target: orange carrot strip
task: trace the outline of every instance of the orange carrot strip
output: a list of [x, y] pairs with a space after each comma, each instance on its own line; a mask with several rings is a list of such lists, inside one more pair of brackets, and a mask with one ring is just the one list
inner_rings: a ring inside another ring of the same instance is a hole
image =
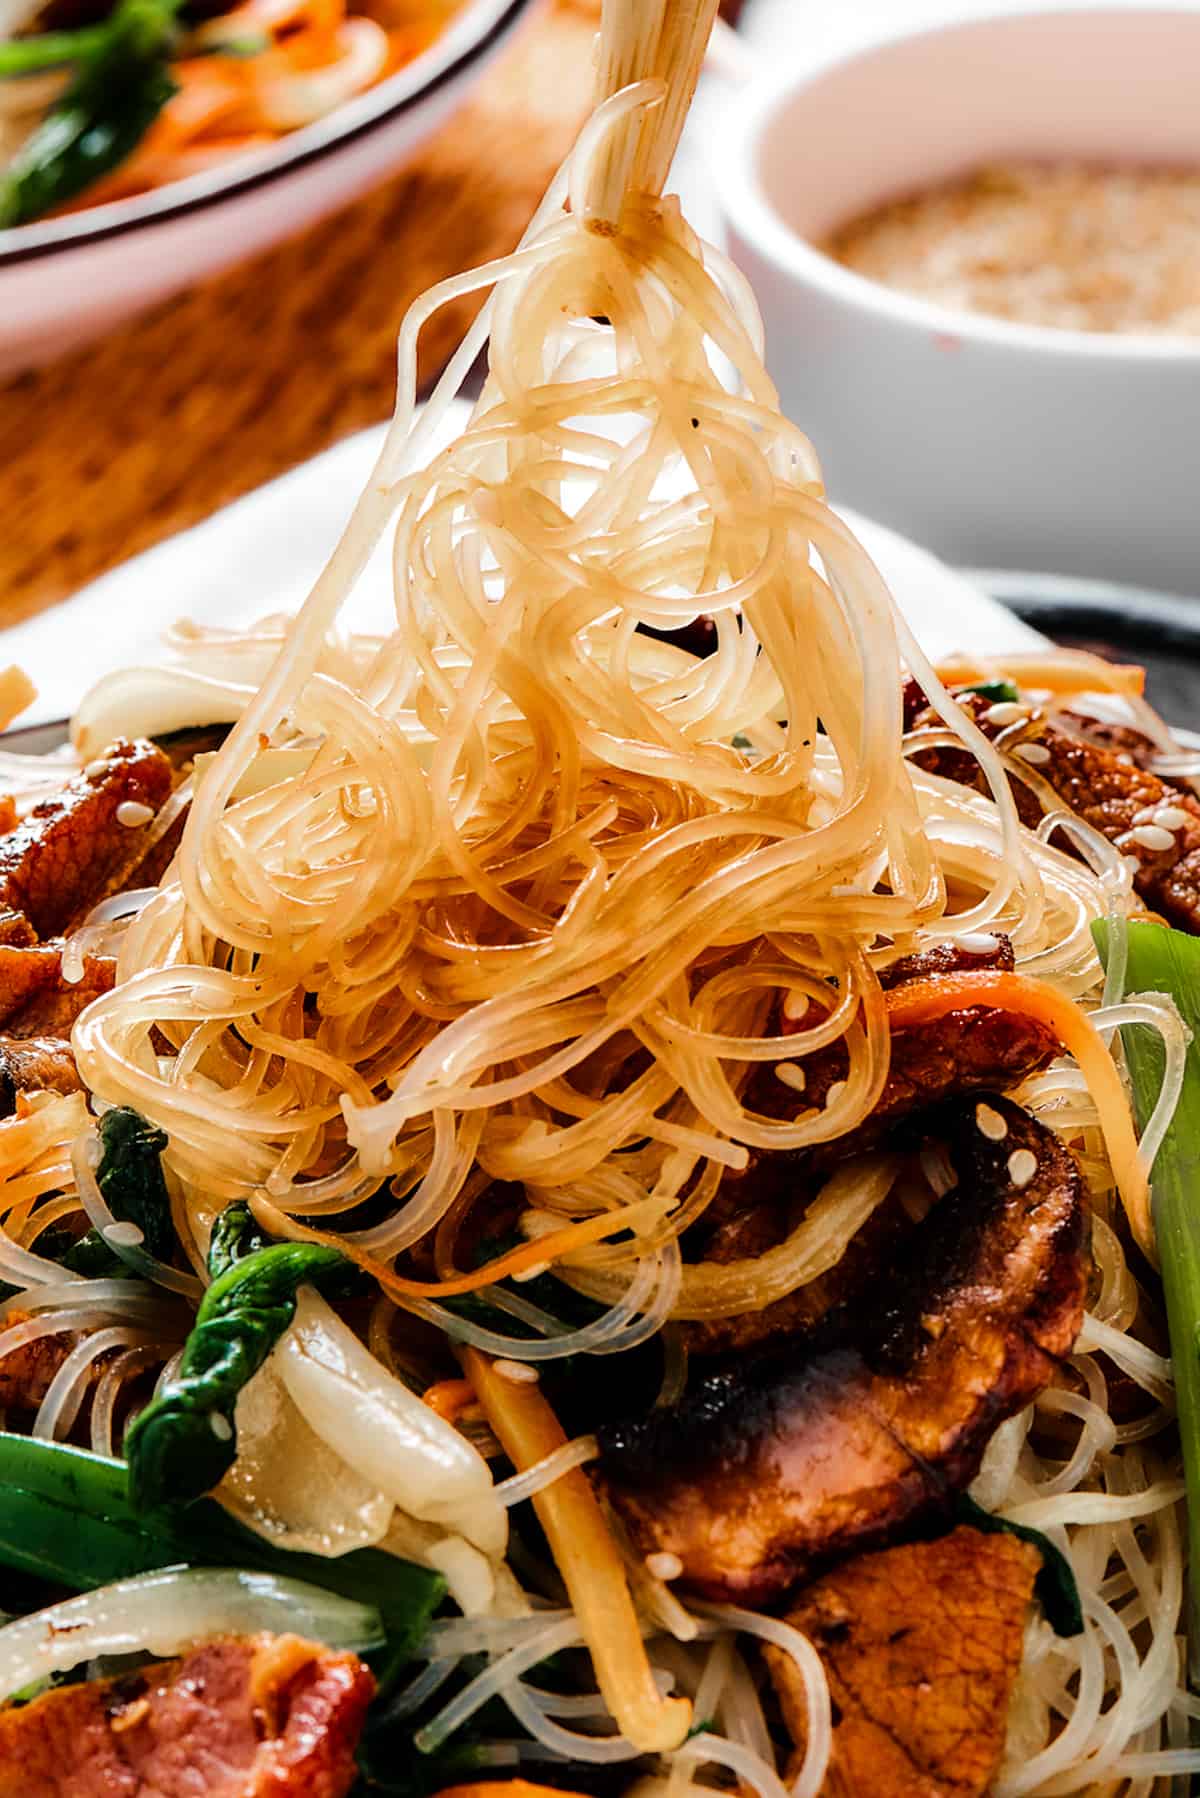
[[446, 1422], [455, 1423], [464, 1412], [477, 1404], [476, 1393], [467, 1379], [444, 1379], [433, 1384], [422, 1393], [423, 1402]]
[[335, 1247], [387, 1290], [401, 1298], [436, 1298], [469, 1293], [534, 1267], [538, 1267], [643, 1223], [657, 1222], [667, 1207], [661, 1199], [648, 1199], [562, 1227], [505, 1254], [468, 1273], [433, 1282], [416, 1281], [402, 1277], [338, 1234], [302, 1225], [279, 1210], [262, 1196], [249, 1201], [256, 1217], [268, 1232], [293, 1240], [311, 1241]]
[[1003, 654], [977, 659], [967, 655], [950, 657], [935, 663], [939, 677], [948, 684], [1006, 675], [1023, 687], [1046, 689], [1059, 695], [1093, 691], [1140, 695], [1144, 692], [1145, 670], [1137, 665], [1112, 663], [1086, 652], [1074, 652], [1057, 655], [1035, 652]]
[[[662, 1697], [654, 1682], [621, 1557], [586, 1474], [576, 1467], [533, 1495], [532, 1502], [568, 1594], [593, 1663], [600, 1691], [625, 1737], [643, 1752], [664, 1752], [681, 1746], [691, 1722], [692, 1708], [687, 1699]], [[539, 1385], [505, 1380], [488, 1357], [467, 1349], [461, 1358], [490, 1425], [517, 1471], [523, 1471], [564, 1445], [567, 1439]]]
[[572, 1793], [565, 1788], [550, 1788], [518, 1778], [509, 1780], [466, 1783], [443, 1789], [434, 1798], [581, 1798], [581, 1795]]
[[886, 993], [887, 1012], [893, 1032], [935, 1020], [954, 1010], [981, 1004], [1033, 1018], [1048, 1028], [1080, 1066], [1095, 1101], [1113, 1173], [1135, 1236], [1146, 1255], [1157, 1263], [1150, 1213], [1147, 1175], [1138, 1150], [1128, 1102], [1116, 1064], [1093, 1024], [1075, 1003], [1038, 978], [1014, 973], [981, 971], [953, 973], [904, 984]]

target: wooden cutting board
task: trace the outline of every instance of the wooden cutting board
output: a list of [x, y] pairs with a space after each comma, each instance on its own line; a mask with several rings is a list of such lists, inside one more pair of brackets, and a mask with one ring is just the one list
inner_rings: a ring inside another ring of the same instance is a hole
[[[165, 303], [95, 344], [0, 387], [0, 627], [51, 606], [112, 565], [185, 527], [354, 431], [388, 416], [394, 399], [396, 330], [409, 303], [431, 283], [512, 249], [587, 110], [598, 0], [546, 0], [470, 101], [404, 173], [364, 199], [263, 256]], [[422, 334], [422, 378], [430, 380], [455, 348], [481, 300], [475, 295], [438, 313]]]

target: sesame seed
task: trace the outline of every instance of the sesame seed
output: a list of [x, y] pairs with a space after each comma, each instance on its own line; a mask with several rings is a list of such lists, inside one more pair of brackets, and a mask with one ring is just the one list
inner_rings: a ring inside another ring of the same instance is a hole
[[1175, 831], [1182, 828], [1189, 822], [1190, 814], [1182, 807], [1168, 804], [1159, 807], [1154, 812], [1151, 822], [1171, 831]]
[[808, 994], [797, 988], [791, 988], [785, 995], [782, 1008], [783, 1016], [788, 1022], [798, 1022], [806, 1016], [810, 1007], [810, 1000]]
[[127, 828], [136, 828], [148, 823], [154, 816], [153, 808], [137, 801], [124, 801], [116, 808], [116, 819], [119, 824]]
[[968, 955], [983, 955], [993, 953], [999, 946], [998, 939], [994, 934], [985, 932], [967, 933], [952, 940], [955, 946]]
[[139, 1226], [131, 1221], [116, 1221], [103, 1228], [102, 1233], [104, 1239], [115, 1247], [138, 1247], [144, 1240], [143, 1232]]
[[209, 1413], [208, 1420], [213, 1434], [220, 1442], [229, 1442], [233, 1436], [233, 1428], [228, 1418], [219, 1412], [214, 1411]]
[[840, 1097], [845, 1089], [847, 1083], [843, 1080], [832, 1082], [826, 1094], [826, 1108], [832, 1107]]
[[798, 1063], [791, 1061], [784, 1061], [776, 1064], [775, 1069], [776, 1078], [785, 1085], [798, 1092], [804, 1092], [806, 1083], [806, 1072]]
[[506, 1359], [498, 1359], [493, 1364], [494, 1371], [502, 1378], [513, 1384], [531, 1384], [539, 1381], [539, 1371], [531, 1365]]
[[1013, 750], [1014, 755], [1032, 766], [1041, 766], [1048, 763], [1051, 759], [1050, 750], [1044, 745], [1035, 742], [1019, 744]]
[[1029, 707], [1015, 702], [1002, 701], [991, 705], [983, 714], [984, 721], [999, 727], [1010, 725], [1028, 716]]
[[1133, 825], [1152, 823], [1156, 821], [1158, 811], [1164, 808], [1156, 805], [1150, 805], [1143, 808], [1134, 814], [1132, 821]]
[[1014, 1185], [1021, 1189], [1027, 1186], [1037, 1173], [1038, 1164], [1036, 1156], [1028, 1149], [1015, 1150], [1009, 1157], [1007, 1164], [1009, 1175]]
[[665, 1582], [678, 1578], [683, 1571], [683, 1562], [679, 1556], [669, 1551], [659, 1551], [645, 1556], [645, 1567], [653, 1578]]
[[1120, 764], [1131, 766], [1134, 764], [1134, 758], [1131, 752], [1119, 752], [1115, 758]]
[[1134, 828], [1129, 834], [1131, 840], [1147, 850], [1160, 852], [1176, 847], [1174, 836], [1172, 832], [1157, 825], [1142, 825]]
[[94, 780], [99, 778], [107, 772], [110, 765], [108, 759], [104, 757], [100, 757], [93, 760], [86, 765], [82, 773], [89, 779]]
[[991, 1142], [1001, 1142], [1008, 1134], [1008, 1124], [1004, 1117], [993, 1108], [983, 1102], [976, 1105], [975, 1116], [977, 1128]]
[[538, 1262], [527, 1268], [514, 1273], [511, 1277], [515, 1283], [524, 1283], [534, 1280], [549, 1271], [549, 1262]]

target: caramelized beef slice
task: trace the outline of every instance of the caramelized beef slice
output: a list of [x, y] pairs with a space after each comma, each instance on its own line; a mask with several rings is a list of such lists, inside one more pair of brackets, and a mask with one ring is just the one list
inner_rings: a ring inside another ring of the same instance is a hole
[[[1010, 972], [1015, 968], [1015, 957], [1010, 938], [1002, 932], [976, 934], [967, 946], [959, 942], [940, 943], [899, 958], [877, 971], [880, 984], [888, 991], [908, 981], [966, 971], [971, 972], [986, 970]], [[802, 1019], [797, 1027], [804, 1028]]]
[[129, 802], [156, 812], [172, 789], [170, 761], [153, 745], [144, 741], [132, 743], [121, 740], [69, 782], [60, 793], [39, 803], [15, 830], [0, 838], [0, 906], [23, 914], [41, 940], [70, 928], [108, 888], [109, 883], [139, 860], [146, 837], [146, 824], [124, 825], [118, 819], [118, 809]]
[[118, 1680], [94, 1681], [53, 1691], [24, 1707], [0, 1712], [0, 1798], [201, 1798], [345, 1798], [355, 1780], [354, 1752], [375, 1684], [368, 1670], [352, 1655], [335, 1653], [291, 1635], [211, 1640], [178, 1659]]
[[[1144, 902], [1178, 927], [1193, 934], [1200, 934], [1200, 803], [1190, 792], [1170, 784], [1136, 762], [1130, 750], [1109, 748], [1094, 739], [1078, 740], [1030, 706], [1028, 730], [1021, 743], [1046, 750], [1048, 759], [1033, 764], [1064, 804], [1138, 864], [1133, 886]], [[987, 787], [973, 758], [961, 751], [937, 749], [917, 755], [917, 764], [948, 779], [980, 788]], [[1148, 846], [1129, 833], [1155, 823], [1155, 812], [1170, 807], [1169, 846]], [[962, 694], [959, 700], [987, 736], [994, 738], [1003, 727], [989, 720], [990, 706], [976, 694]], [[1014, 791], [1022, 822], [1035, 824], [1043, 813], [1039, 800], [1022, 782], [1015, 782]], [[917, 712], [916, 726], [933, 722], [933, 714]]]
[[[913, 1225], [900, 1202], [891, 1197], [881, 1204], [856, 1234], [834, 1267], [757, 1311], [680, 1325], [684, 1341], [693, 1355], [707, 1356], [740, 1354], [768, 1340], [814, 1329], [833, 1308], [844, 1303], [891, 1267]], [[779, 1243], [800, 1220], [804, 1206], [793, 1209], [781, 1204], [756, 1207], [720, 1227], [708, 1245], [703, 1259], [721, 1263], [752, 1258]]]
[[[57, 1372], [79, 1339], [72, 1331], [41, 1337], [17, 1347], [0, 1358], [0, 1407], [6, 1412], [29, 1414], [36, 1412]], [[6, 1330], [29, 1321], [30, 1313], [12, 1309], [4, 1318], [2, 1328]]]
[[830, 1559], [879, 1544], [898, 1528], [941, 1511], [949, 1495], [970, 1483], [996, 1425], [1028, 1403], [1047, 1384], [1081, 1327], [1088, 1266], [1084, 1188], [1071, 1154], [1054, 1135], [1013, 1103], [992, 1094], [985, 1103], [1005, 1125], [1002, 1141], [982, 1134], [973, 1101], [957, 1101], [931, 1126], [949, 1150], [958, 1183], [910, 1233], [884, 1285], [872, 1288], [869, 1303], [847, 1301], [812, 1332], [780, 1342], [700, 1380], [675, 1409], [600, 1429], [601, 1473], [608, 1493], [643, 1552], [668, 1551], [680, 1557], [686, 1582], [706, 1595], [767, 1602]]
[[68, 1038], [76, 1020], [94, 999], [110, 991], [115, 983], [116, 960], [109, 956], [86, 956], [83, 962], [82, 977], [72, 983], [63, 978], [60, 960], [50, 979], [4, 1022], [7, 1035], [20, 1038], [31, 1037]]
[[82, 1090], [70, 1044], [63, 1038], [43, 1037], [18, 1038], [0, 1034], [0, 1117], [9, 1117], [15, 1112], [18, 1094], [31, 1091], [50, 1091], [64, 1094]]
[[[909, 1544], [857, 1557], [806, 1589], [786, 1619], [811, 1639], [825, 1666], [836, 1720], [825, 1798], [984, 1798], [996, 1773], [1003, 1749], [1009, 1699], [1021, 1658], [1024, 1625], [1041, 1561], [1035, 1547], [1009, 1536], [959, 1528], [935, 1541]], [[764, 1652], [789, 1731], [802, 1753], [806, 1739], [806, 1707], [802, 1682], [790, 1657], [770, 1645]]]

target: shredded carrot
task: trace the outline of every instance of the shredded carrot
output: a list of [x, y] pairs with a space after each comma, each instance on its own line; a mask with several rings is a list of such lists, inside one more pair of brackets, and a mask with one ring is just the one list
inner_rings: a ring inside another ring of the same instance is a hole
[[1080, 1066], [1095, 1101], [1113, 1173], [1136, 1240], [1150, 1259], [1158, 1264], [1150, 1215], [1147, 1174], [1138, 1151], [1128, 1100], [1115, 1062], [1093, 1024], [1074, 1002], [1033, 976], [995, 971], [953, 973], [904, 984], [886, 993], [887, 1010], [893, 1032], [933, 1021], [955, 1010], [982, 1004], [1033, 1018], [1050, 1030]]
[[581, 1794], [573, 1793], [566, 1788], [552, 1788], [518, 1778], [509, 1780], [466, 1783], [443, 1789], [434, 1798], [581, 1798]]
[[977, 659], [967, 656], [955, 656], [936, 663], [936, 672], [948, 685], [1006, 675], [1021, 687], [1047, 690], [1054, 693], [1110, 692], [1118, 694], [1141, 695], [1144, 690], [1145, 670], [1137, 665], [1112, 663], [1089, 653], [1077, 652], [1005, 654]]
[[662, 1199], [648, 1199], [565, 1226], [490, 1261], [474, 1271], [438, 1281], [426, 1282], [404, 1278], [340, 1235], [303, 1225], [283, 1213], [262, 1196], [249, 1201], [256, 1217], [268, 1232], [293, 1240], [312, 1241], [336, 1248], [389, 1292], [400, 1298], [438, 1298], [465, 1294], [558, 1259], [624, 1231], [657, 1222], [670, 1206]]
[[[585, 1472], [576, 1467], [533, 1495], [532, 1502], [568, 1594], [593, 1663], [600, 1692], [626, 1738], [643, 1753], [664, 1752], [681, 1746], [691, 1724], [692, 1708], [688, 1699], [663, 1697], [654, 1682], [621, 1556]], [[492, 1429], [518, 1472], [525, 1470], [565, 1444], [567, 1439], [539, 1384], [510, 1382], [497, 1373], [490, 1358], [468, 1349], [461, 1358]]]
[[421, 1395], [424, 1403], [445, 1421], [453, 1424], [467, 1411], [478, 1404], [474, 1389], [466, 1379], [444, 1379], [428, 1387]]

